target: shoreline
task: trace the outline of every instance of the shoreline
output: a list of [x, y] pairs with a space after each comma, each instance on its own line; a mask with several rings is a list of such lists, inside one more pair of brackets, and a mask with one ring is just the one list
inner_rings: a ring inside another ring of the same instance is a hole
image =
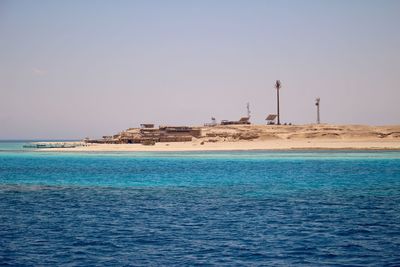
[[[162, 150], [143, 151], [127, 150], [122, 151], [110, 150], [106, 150], [98, 151], [92, 150], [82, 151], [64, 151], [46, 150], [46, 151], [39, 149], [31, 151], [11, 151], [14, 152], [19, 152], [23, 153], [27, 152], [40, 153], [64, 153], [68, 154], [81, 153], [85, 154], [118, 153], [161, 153], [199, 153], [228, 152], [236, 153], [243, 152], [400, 152], [400, 148], [343, 148], [324, 148], [302, 148], [280, 149], [254, 149], [240, 150], [236, 149], [228, 150], [168, 150], [170, 151]], [[9, 151], [0, 151], [1, 152], [11, 152]]]
[[[46, 144], [50, 147], [37, 149], [36, 151], [49, 152], [180, 152], [187, 151], [191, 152], [204, 151], [284, 151], [301, 151], [310, 150], [314, 151], [329, 150], [357, 150], [380, 151], [400, 151], [400, 125], [384, 126], [352, 125], [343, 125], [323, 124], [315, 125], [316, 124], [304, 125], [281, 126], [271, 125], [237, 125], [206, 127], [201, 127], [201, 135], [197, 137], [193, 137], [192, 141], [180, 142], [156, 142], [150, 145], [119, 143], [121, 144], [90, 143], [78, 142], [74, 141], [70, 142], [37, 142], [36, 144]], [[62, 143], [64, 146], [58, 146]]]
[[84, 146], [79, 146], [71, 148], [49, 148], [35, 149], [34, 152], [213, 152], [258, 151], [340, 151], [400, 151], [400, 142], [396, 141], [351, 141], [325, 140], [321, 142], [312, 142], [311, 144], [303, 141], [291, 141], [283, 140], [279, 142], [273, 141], [256, 141], [215, 143], [202, 145], [194, 143], [167, 143], [157, 144], [153, 146], [145, 146], [138, 144], [123, 144], [119, 145], [107, 144], [100, 144]]

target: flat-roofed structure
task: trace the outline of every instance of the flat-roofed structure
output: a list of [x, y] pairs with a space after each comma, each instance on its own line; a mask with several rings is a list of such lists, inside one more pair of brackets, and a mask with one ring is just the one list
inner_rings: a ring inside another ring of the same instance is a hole
[[250, 121], [250, 117], [241, 117], [238, 121], [234, 121], [224, 120], [221, 121], [221, 125], [242, 125], [251, 124]]
[[196, 128], [185, 126], [161, 126], [158, 128], [154, 128], [154, 124], [140, 124], [141, 128], [130, 128], [118, 134], [111, 136], [105, 136], [101, 139], [89, 140], [84, 141], [90, 143], [101, 143], [124, 144], [135, 143], [148, 144], [152, 144], [158, 142], [187, 142], [192, 141], [193, 137], [197, 138], [201, 137], [201, 128]]
[[141, 128], [154, 128], [155, 125], [153, 124], [143, 123], [145, 124], [140, 124]]

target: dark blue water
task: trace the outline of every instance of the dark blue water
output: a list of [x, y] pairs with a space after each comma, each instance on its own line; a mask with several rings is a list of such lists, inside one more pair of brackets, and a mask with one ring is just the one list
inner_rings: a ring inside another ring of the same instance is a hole
[[259, 265], [282, 266], [292, 265], [321, 266], [400, 266], [400, 152], [343, 152], [251, 152], [177, 153], [138, 153], [80, 154], [9, 152], [0, 152], [0, 265], [56, 266], [61, 265], [87, 266], [132, 265], [140, 266], [169, 265]]

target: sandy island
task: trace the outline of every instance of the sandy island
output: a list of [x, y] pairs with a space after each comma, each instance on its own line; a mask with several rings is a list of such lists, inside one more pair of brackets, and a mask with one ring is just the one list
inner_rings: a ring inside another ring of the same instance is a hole
[[311, 150], [315, 149], [332, 150], [400, 150], [400, 125], [385, 126], [347, 125], [313, 124], [308, 125], [231, 125], [208, 127], [201, 127], [203, 135], [199, 138], [195, 138], [190, 142], [161, 142], [154, 145], [130, 144], [85, 144], [82, 142], [68, 143], [78, 145], [70, 148], [48, 148], [40, 149], [37, 151], [81, 152], [115, 152], [162, 151], [222, 151], [245, 150]]

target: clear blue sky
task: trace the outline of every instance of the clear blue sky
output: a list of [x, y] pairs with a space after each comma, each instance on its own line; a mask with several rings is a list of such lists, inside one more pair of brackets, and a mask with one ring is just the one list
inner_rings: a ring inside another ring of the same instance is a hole
[[321, 96], [321, 117], [323, 122], [363, 124], [400, 124], [400, 1], [182, 1], [8, 1], [0, 0], [0, 139], [37, 138], [71, 138], [94, 137], [111, 134], [143, 122], [161, 124], [202, 124], [214, 116], [218, 119], [237, 119], [246, 113], [245, 104], [250, 101], [253, 123], [263, 123], [267, 114], [275, 112], [275, 92], [273, 86], [276, 79], [282, 80], [281, 101], [282, 122], [311, 123], [315, 121], [314, 97]]

